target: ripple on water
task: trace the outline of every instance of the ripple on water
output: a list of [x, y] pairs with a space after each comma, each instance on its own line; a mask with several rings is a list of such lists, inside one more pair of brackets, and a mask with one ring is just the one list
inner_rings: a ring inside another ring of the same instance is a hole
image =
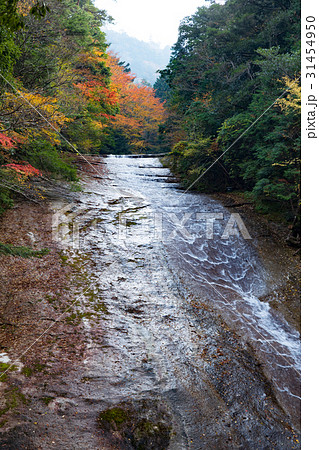
[[[158, 182], [158, 175], [162, 176], [169, 175], [169, 171], [161, 166], [156, 159], [150, 159], [146, 162], [138, 158], [107, 158], [108, 169], [114, 178], [117, 192], [101, 202], [92, 200], [91, 204], [97, 207], [107, 204], [115, 221], [111, 226], [109, 219], [105, 221], [104, 234], [112, 228], [113, 235], [108, 234], [119, 254], [119, 259], [125, 260], [125, 253], [140, 250], [140, 255], [149, 253], [157, 255], [158, 251], [164, 252], [169, 269], [174, 272], [181, 273], [182, 283], [192, 292], [198, 293], [205, 307], [218, 310], [224, 318], [243, 338], [251, 343], [262, 363], [265, 372], [273, 383], [285, 404], [289, 403], [286, 397], [300, 398], [298, 393], [300, 362], [300, 336], [285, 320], [274, 313], [268, 303], [259, 301], [258, 296], [264, 293], [266, 288], [266, 275], [258, 256], [247, 240], [233, 236], [229, 239], [220, 239], [230, 214], [223, 207], [206, 195], [188, 192], [184, 194], [179, 190]], [[163, 214], [164, 218], [163, 223], [171, 232], [172, 219], [164, 216], [173, 212], [180, 222], [185, 214], [190, 215], [184, 226], [193, 236], [188, 240], [178, 227], [172, 239], [162, 242], [154, 241], [154, 238], [143, 239], [144, 228], [141, 212], [144, 208], [148, 215], [155, 212]], [[205, 239], [205, 223], [195, 220], [196, 214], [208, 211], [223, 212], [225, 220], [216, 225], [216, 234], [213, 239]], [[160, 328], [154, 321], [154, 326], [164, 343], [171, 339], [174, 344], [170, 350], [174, 353], [174, 345], [181, 345], [178, 341], [185, 339], [185, 354], [191, 356], [197, 350], [187, 344], [191, 339], [191, 331], [185, 336], [178, 334], [179, 340], [162, 323]], [[152, 278], [161, 268], [157, 265], [155, 269], [148, 272], [143, 262], [126, 266], [136, 277], [136, 293], [147, 286], [146, 277]], [[146, 318], [143, 308], [138, 308], [130, 298], [130, 303], [123, 306], [124, 322], [130, 324], [130, 315], [145, 321], [153, 317]], [[114, 230], [120, 214], [127, 214], [130, 225], [126, 239], [120, 242]], [[150, 337], [141, 324], [137, 327], [135, 321], [128, 335], [143, 331], [147, 341]], [[117, 336], [125, 349], [125, 332], [118, 330]], [[156, 344], [150, 344], [148, 351], [158, 356], [162, 350], [154, 351]], [[170, 312], [167, 316], [167, 323], [173, 324], [175, 319]], [[132, 285], [128, 283], [129, 295], [134, 296]], [[171, 371], [163, 364], [163, 374]], [[151, 295], [158, 299], [158, 294], [155, 290]], [[181, 333], [182, 328], [177, 328], [175, 333]], [[117, 301], [113, 301], [113, 307], [116, 308]], [[148, 314], [151, 305], [148, 301]], [[104, 230], [97, 230], [98, 235]]]

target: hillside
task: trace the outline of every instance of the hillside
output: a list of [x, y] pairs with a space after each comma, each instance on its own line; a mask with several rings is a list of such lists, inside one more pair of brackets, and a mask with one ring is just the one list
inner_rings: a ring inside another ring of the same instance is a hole
[[106, 33], [107, 41], [111, 43], [110, 50], [118, 55], [121, 60], [130, 64], [131, 70], [137, 77], [138, 82], [144, 80], [152, 84], [154, 84], [158, 76], [156, 70], [165, 68], [169, 61], [170, 53], [170, 49], [168, 46], [163, 49], [154, 43], [148, 43], [129, 36], [125, 33], [121, 33], [105, 28], [102, 30]]

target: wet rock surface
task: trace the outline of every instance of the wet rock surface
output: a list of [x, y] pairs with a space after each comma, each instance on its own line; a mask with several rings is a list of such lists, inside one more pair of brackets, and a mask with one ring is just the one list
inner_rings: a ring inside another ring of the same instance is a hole
[[[40, 329], [29, 337], [18, 336], [14, 348], [5, 349], [13, 362], [16, 357], [21, 361], [0, 386], [13, 408], [2, 414], [0, 448], [55, 449], [130, 449], [134, 448], [175, 449], [234, 449], [299, 448], [298, 419], [298, 404], [281, 397], [276, 383], [282, 382], [276, 364], [283, 364], [279, 357], [290, 348], [275, 347], [275, 359], [265, 344], [260, 348], [249, 326], [260, 326], [268, 309], [260, 309], [257, 318], [252, 316], [257, 300], [247, 304], [245, 309], [238, 293], [247, 293], [252, 285], [262, 294], [263, 271], [259, 269], [258, 257], [251, 251], [249, 259], [254, 264], [226, 272], [235, 266], [236, 260], [228, 247], [223, 247], [230, 264], [224, 268], [219, 264], [214, 271], [210, 255], [216, 255], [223, 261], [219, 244], [212, 244], [212, 254], [204, 256], [202, 247], [180, 240], [167, 243], [145, 237], [145, 220], [153, 233], [155, 224], [149, 218], [157, 199], [164, 196], [172, 207], [175, 188], [171, 183], [152, 181], [151, 172], [166, 174], [157, 160], [132, 159], [128, 167], [124, 158], [121, 170], [117, 170], [112, 161], [108, 164], [109, 173], [97, 180], [87, 177], [84, 191], [70, 204], [63, 199], [53, 203], [54, 211], [63, 211], [64, 217], [74, 214], [78, 224], [75, 230], [82, 238], [79, 248], [65, 247], [60, 256], [60, 264], [68, 278], [69, 302], [63, 303], [63, 297], [50, 296], [36, 306], [40, 314], [44, 307], [53, 314], [64, 314], [45, 339], [41, 339], [28, 353], [28, 360], [20, 357], [22, 350], [41, 334]], [[290, 389], [299, 387], [291, 367], [293, 358], [288, 357], [284, 373]], [[212, 287], [217, 282], [227, 304], [222, 305], [218, 296], [205, 280], [209, 274]], [[245, 255], [250, 248], [235, 242], [236, 255]], [[205, 197], [196, 195], [185, 199], [188, 208]], [[295, 343], [293, 331], [286, 325], [282, 329], [291, 340]], [[66, 227], [66, 238], [74, 238], [74, 227]], [[241, 309], [229, 314], [229, 302]], [[193, 264], [202, 276], [186, 267], [187, 263]], [[127, 227], [118, 227], [124, 213]], [[237, 291], [229, 290], [230, 275]], [[247, 276], [241, 283], [241, 269]], [[239, 313], [249, 319], [244, 324]], [[11, 394], [15, 388], [21, 395]]]

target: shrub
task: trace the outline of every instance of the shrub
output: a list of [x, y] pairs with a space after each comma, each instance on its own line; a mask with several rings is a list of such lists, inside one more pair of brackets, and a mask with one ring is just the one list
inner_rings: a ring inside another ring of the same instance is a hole
[[0, 214], [1, 214], [7, 209], [13, 206], [13, 201], [10, 196], [10, 190], [4, 185], [6, 180], [6, 173], [2, 170], [0, 168]]
[[25, 158], [35, 167], [44, 172], [49, 172], [53, 176], [71, 181], [77, 181], [77, 173], [75, 168], [71, 164], [72, 157], [63, 152], [59, 152], [56, 148], [46, 141], [37, 140], [27, 145], [24, 149]]

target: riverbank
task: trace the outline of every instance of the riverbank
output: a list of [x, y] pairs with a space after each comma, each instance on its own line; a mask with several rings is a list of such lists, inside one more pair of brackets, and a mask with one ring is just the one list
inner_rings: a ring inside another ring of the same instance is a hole
[[[127, 202], [135, 210], [137, 199], [129, 195], [128, 189], [112, 191], [116, 174], [107, 175], [103, 164], [97, 161], [100, 174], [82, 164], [85, 191], [66, 197], [59, 194], [54, 196], [55, 211], [72, 203], [72, 212], [85, 211], [81, 231], [92, 236], [87, 250], [61, 250], [52, 239], [52, 201], [41, 205], [19, 202], [14, 209], [7, 211], [0, 221], [0, 241], [17, 246], [32, 246], [38, 250], [49, 248], [49, 253], [41, 258], [0, 255], [1, 274], [7, 281], [2, 287], [0, 304], [3, 321], [1, 333], [3, 372], [13, 361], [14, 365], [5, 375], [0, 387], [2, 391], [0, 448], [51, 449], [102, 449], [167, 448], [172, 449], [243, 448], [299, 448], [298, 417], [289, 418], [278, 402], [271, 385], [249, 345], [242, 343], [216, 312], [206, 308], [176, 283], [163, 255], [155, 246], [139, 245], [126, 248], [115, 241], [105, 241], [105, 231], [114, 232], [116, 218]], [[108, 228], [90, 226], [97, 216]], [[36, 240], [33, 244], [28, 234], [31, 230]]]
[[[19, 255], [5, 254], [0, 255], [0, 352], [0, 448], [10, 449], [81, 448], [107, 448], [100, 443], [99, 431], [94, 437], [90, 431], [81, 433], [76, 439], [73, 435], [74, 430], [84, 428], [87, 419], [83, 417], [87, 410], [85, 403], [76, 410], [77, 405], [83, 392], [88, 388], [81, 368], [88, 349], [98, 340], [101, 332], [98, 325], [108, 311], [97, 295], [98, 283], [94, 274], [94, 266], [90, 256], [76, 250], [61, 249], [53, 237], [54, 212], [66, 205], [73, 205], [79, 202], [80, 193], [74, 193], [65, 184], [51, 183], [47, 188], [49, 198], [37, 204], [23, 200], [16, 200], [15, 206], [0, 217], [0, 241], [11, 248], [27, 249]], [[96, 424], [95, 414], [90, 420], [88, 429]], [[32, 254], [44, 250], [45, 255], [37, 257]], [[67, 426], [66, 419], [71, 408], [72, 416]], [[90, 174], [91, 166], [84, 171]]]

